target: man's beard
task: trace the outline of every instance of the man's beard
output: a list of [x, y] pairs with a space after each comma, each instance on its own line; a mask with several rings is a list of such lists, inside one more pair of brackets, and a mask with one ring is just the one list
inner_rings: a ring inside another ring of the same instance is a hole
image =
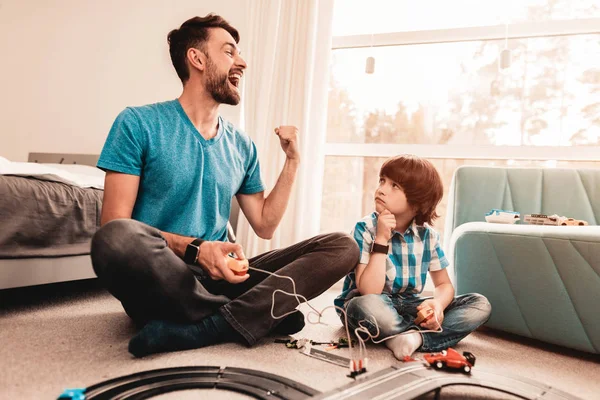
[[223, 104], [234, 105], [238, 105], [240, 101], [240, 96], [239, 92], [231, 88], [228, 72], [220, 76], [215, 65], [208, 57], [207, 62], [207, 75], [206, 88], [216, 102]]

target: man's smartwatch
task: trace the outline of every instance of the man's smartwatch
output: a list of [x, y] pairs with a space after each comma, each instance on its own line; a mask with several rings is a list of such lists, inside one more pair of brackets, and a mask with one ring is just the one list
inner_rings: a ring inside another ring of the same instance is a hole
[[370, 253], [377, 253], [388, 254], [389, 249], [389, 245], [383, 245], [373, 242], [371, 246]]
[[187, 245], [186, 250], [184, 256], [184, 260], [186, 264], [195, 264], [198, 258], [200, 251], [200, 245], [205, 241], [199, 238], [197, 238]]

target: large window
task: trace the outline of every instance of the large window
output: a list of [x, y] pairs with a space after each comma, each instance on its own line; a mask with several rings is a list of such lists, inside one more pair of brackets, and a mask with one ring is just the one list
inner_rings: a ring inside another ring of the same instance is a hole
[[[511, 66], [504, 71], [499, 70], [497, 57], [505, 45], [504, 41], [483, 41], [336, 50], [331, 69], [330, 115], [328, 133], [328, 142], [487, 145], [514, 145], [563, 146], [600, 144], [600, 124], [595, 123], [600, 116], [600, 35], [578, 35], [573, 36], [508, 40], [507, 46], [511, 51]], [[372, 55], [376, 62], [374, 74], [365, 74], [365, 59]]]
[[[386, 157], [397, 154], [410, 153], [429, 158], [438, 168], [447, 190], [453, 173], [459, 165], [544, 165], [550, 167], [600, 167], [600, 102], [600, 7], [594, 0], [530, 0], [515, 2], [458, 0], [453, 2], [437, 1], [422, 2], [391, 0], [337, 0], [334, 18], [334, 46], [331, 69], [327, 139], [321, 220], [321, 231], [350, 230], [354, 223], [373, 209], [372, 199], [377, 181], [379, 168]], [[443, 216], [434, 225], [443, 234], [446, 200], [446, 195], [437, 212]], [[504, 49], [510, 50], [510, 66], [501, 69], [498, 59]], [[375, 57], [375, 73], [365, 74], [366, 57]]]

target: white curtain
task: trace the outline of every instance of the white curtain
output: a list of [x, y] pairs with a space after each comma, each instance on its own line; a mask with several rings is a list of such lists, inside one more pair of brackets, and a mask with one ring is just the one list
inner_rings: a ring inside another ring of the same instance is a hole
[[333, 0], [253, 0], [249, 6], [248, 25], [248, 35], [242, 38], [241, 43], [248, 66], [244, 79], [245, 83], [243, 99], [243, 128], [257, 145], [261, 166], [261, 173], [268, 191], [273, 188], [282, 169], [286, 157], [273, 130], [278, 125], [296, 125], [299, 129], [301, 163], [287, 211], [272, 240], [266, 241], [257, 237], [242, 214], [238, 220], [237, 237], [248, 258], [272, 249], [284, 247], [317, 234], [319, 230], [327, 105], [327, 100], [332, 29]]

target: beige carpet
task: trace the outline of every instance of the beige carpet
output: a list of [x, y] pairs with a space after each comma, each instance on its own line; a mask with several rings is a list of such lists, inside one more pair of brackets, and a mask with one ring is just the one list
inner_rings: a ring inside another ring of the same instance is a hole
[[[0, 398], [37, 399], [54, 399], [66, 388], [85, 387], [107, 379], [149, 369], [196, 365], [243, 367], [277, 374], [297, 381], [320, 391], [327, 391], [349, 383], [344, 368], [302, 355], [298, 350], [287, 349], [284, 345], [273, 343], [274, 337], [265, 338], [257, 346], [250, 348], [235, 344], [224, 344], [203, 349], [157, 355], [137, 360], [127, 352], [127, 343], [136, 330], [120, 307], [120, 303], [98, 286], [95, 280], [0, 291]], [[542, 382], [585, 399], [600, 399], [600, 357], [489, 330], [473, 333], [457, 346], [457, 350], [473, 352], [477, 358], [476, 368], [502, 371]], [[310, 325], [295, 336], [324, 341], [340, 337], [344, 332], [332, 310], [327, 319], [328, 325]], [[230, 392], [205, 390], [181, 392], [158, 396], [162, 399], [200, 398], [223, 399], [242, 399], [248, 397]], [[369, 371], [374, 372], [392, 365], [400, 365], [385, 347], [369, 345]], [[454, 398], [513, 398], [493, 391], [474, 391], [465, 386], [442, 392], [442, 398], [449, 398], [445, 393], [453, 394]], [[329, 292], [310, 303], [320, 308], [329, 305], [337, 293]], [[346, 348], [331, 353], [348, 356]]]

